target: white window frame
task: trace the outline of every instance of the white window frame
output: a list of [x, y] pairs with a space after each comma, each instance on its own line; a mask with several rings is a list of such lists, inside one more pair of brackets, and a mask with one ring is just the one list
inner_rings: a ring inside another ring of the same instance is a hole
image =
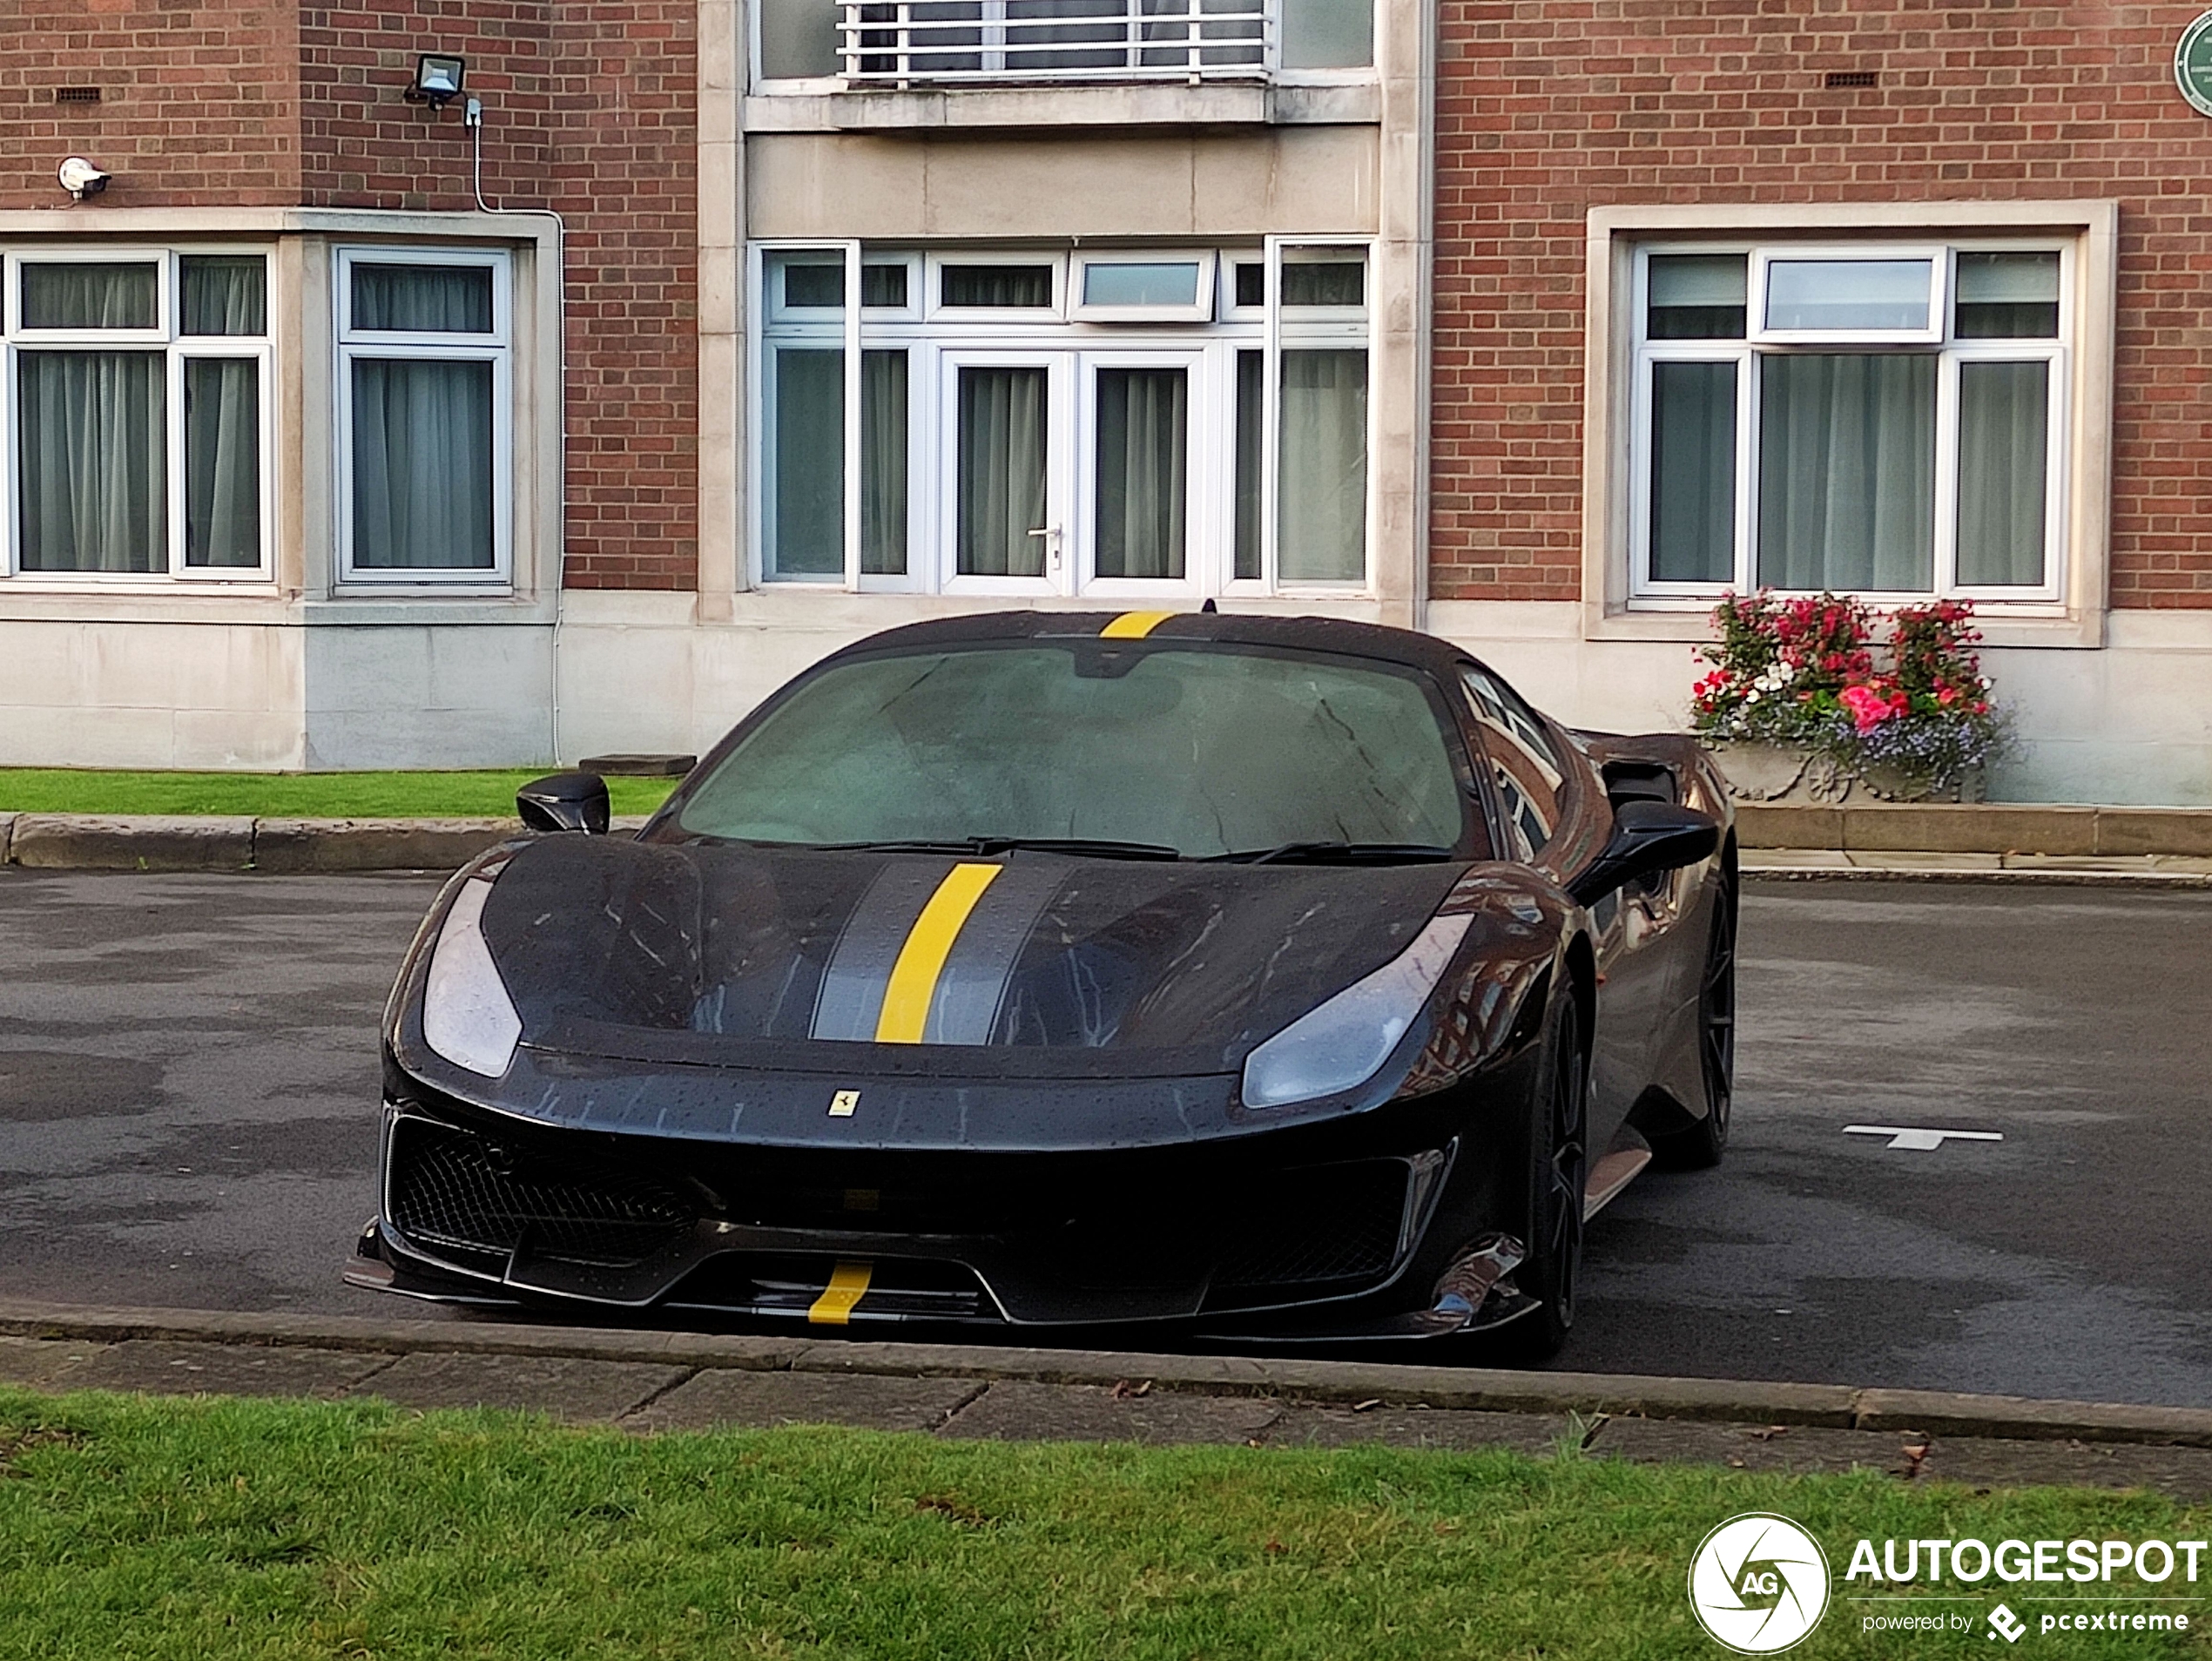
[[[1079, 321], [1095, 322], [1209, 322], [1213, 320], [1217, 278], [1215, 251], [1126, 249], [1076, 254], [1070, 285], [1070, 314]], [[1087, 300], [1089, 273], [1093, 267], [1144, 264], [1177, 265], [1196, 263], [1192, 300], [1187, 304], [1133, 305], [1092, 304]]]
[[[1183, 348], [1125, 348], [1083, 351], [1076, 355], [1076, 423], [1072, 452], [1074, 478], [1068, 527], [1075, 544], [1076, 592], [1103, 598], [1196, 598], [1206, 591], [1210, 575], [1228, 563], [1219, 525], [1207, 511], [1204, 480], [1219, 475], [1216, 455], [1227, 447], [1208, 442], [1220, 429], [1208, 406], [1207, 388], [1221, 385], [1221, 377], [1209, 374], [1209, 348], [1196, 344]], [[1182, 578], [1101, 577], [1097, 571], [1096, 516], [1098, 504], [1096, 447], [1100, 420], [1097, 381], [1099, 370], [1116, 368], [1181, 368], [1186, 373], [1184, 574]]]
[[[1358, 307], [1300, 307], [1286, 309], [1282, 304], [1282, 272], [1287, 252], [1326, 249], [1359, 249], [1364, 255], [1363, 295], [1372, 293], [1374, 262], [1372, 243], [1365, 239], [1272, 235], [1266, 240], [1260, 496], [1261, 577], [1224, 585], [1224, 592], [1253, 592], [1333, 598], [1372, 592], [1375, 573], [1379, 505], [1374, 487], [1380, 401], [1375, 396], [1375, 345], [1366, 303]], [[1360, 349], [1367, 354], [1366, 448], [1367, 487], [1362, 531], [1364, 575], [1359, 581], [1285, 583], [1279, 575], [1279, 544], [1282, 355], [1289, 349]]]
[[[266, 585], [273, 581], [276, 460], [273, 442], [273, 321], [277, 302], [275, 246], [268, 243], [13, 246], [0, 260], [0, 375], [4, 375], [4, 395], [0, 395], [0, 452], [3, 452], [4, 502], [0, 502], [0, 581], [17, 589], [145, 588], [179, 585]], [[24, 571], [20, 564], [21, 466], [18, 354], [24, 350], [95, 350], [158, 351], [164, 358], [165, 570], [138, 572]], [[260, 542], [258, 562], [251, 566], [192, 566], [186, 564], [186, 417], [183, 365], [189, 359], [249, 360], [257, 365], [256, 419]], [[21, 323], [21, 273], [24, 265], [152, 263], [157, 270], [156, 323], [151, 329], [25, 329]], [[264, 331], [257, 335], [187, 335], [181, 333], [181, 259], [201, 256], [260, 259], [264, 266]]]
[[[1631, 341], [1628, 468], [1629, 603], [1641, 607], [1709, 607], [1725, 591], [1749, 592], [1756, 589], [1760, 356], [1891, 348], [1937, 358], [1932, 580], [1926, 590], [1863, 591], [1869, 599], [1889, 604], [1945, 598], [1969, 599], [1982, 608], [2047, 613], [2064, 604], [2075, 554], [2066, 539], [2074, 446], [2080, 441], [2068, 422], [2074, 402], [2072, 349], [2080, 280], [2074, 240], [2064, 236], [1960, 237], [1941, 243], [1812, 243], [1648, 240], [1634, 246], [1627, 332]], [[1970, 361], [2049, 363], [2044, 581], [2038, 585], [1971, 585], [1957, 579], [1959, 365]], [[1652, 577], [1651, 490], [1653, 365], [1662, 361], [1731, 362], [1737, 365], [1736, 503], [1732, 573], [1723, 582], [1662, 581]], [[1931, 259], [1933, 331], [1769, 331], [1762, 327], [1766, 267], [1777, 259]], [[2059, 327], [2055, 337], [2011, 341], [1955, 338], [1955, 258], [1960, 252], [2053, 252], [2059, 255]], [[1649, 260], [1656, 255], [1743, 253], [1747, 262], [1746, 333], [1742, 340], [1648, 340]]]
[[[1937, 344], [1948, 338], [1951, 250], [1943, 244], [1791, 246], [1770, 244], [1749, 249], [1746, 332], [1752, 344], [1848, 345]], [[1769, 270], [1774, 263], [1824, 262], [1855, 263], [1898, 262], [1924, 260], [1931, 267], [1926, 327], [1919, 329], [1776, 329], [1767, 324]], [[1649, 256], [1647, 249], [1639, 263], [1642, 266]]]
[[[926, 292], [922, 300], [924, 319], [934, 322], [965, 322], [994, 325], [1066, 321], [1069, 314], [1069, 257], [1060, 251], [940, 250], [930, 251], [924, 259]], [[1048, 307], [950, 307], [941, 302], [943, 269], [947, 266], [1049, 267], [1053, 300]]]
[[[514, 455], [512, 255], [506, 248], [423, 245], [361, 245], [336, 249], [333, 273], [335, 355], [333, 390], [338, 591], [430, 591], [443, 593], [508, 593], [513, 587]], [[361, 359], [483, 361], [492, 365], [492, 418], [493, 564], [489, 570], [361, 568], [354, 564], [352, 365]], [[492, 327], [489, 333], [366, 331], [352, 327], [353, 269], [361, 264], [411, 267], [481, 267], [491, 270]]]
[[[1083, 260], [1183, 259], [1195, 251], [1177, 245], [1070, 252], [1063, 247], [901, 250], [824, 239], [768, 239], [749, 244], [745, 268], [746, 315], [752, 320], [745, 388], [753, 484], [746, 503], [750, 584], [757, 588], [1123, 602], [1192, 600], [1205, 595], [1352, 599], [1374, 595], [1378, 559], [1376, 348], [1367, 307], [1296, 307], [1285, 321], [1275, 307], [1216, 308], [1233, 260], [1259, 253], [1267, 264], [1270, 295], [1279, 294], [1282, 249], [1343, 249], [1362, 256], [1372, 291], [1375, 255], [1372, 238], [1301, 236], [1278, 239], [1262, 248], [1205, 248], [1200, 294], [1216, 321], [1103, 322], [1067, 315], [1069, 287]], [[1359, 580], [1282, 584], [1277, 581], [1273, 537], [1279, 463], [1280, 350], [1288, 347], [1361, 349], [1368, 360], [1368, 486], [1365, 511], [1365, 570]], [[1191, 449], [1183, 578], [1097, 577], [1092, 533], [1095, 517], [1096, 368], [1145, 364], [1188, 368]], [[957, 375], [961, 366], [1042, 366], [1049, 374], [1048, 544], [1044, 574], [1035, 578], [962, 576], [956, 572]], [[774, 459], [772, 354], [795, 346], [846, 352], [846, 531], [844, 572], [780, 576], [772, 570]], [[894, 349], [908, 354], [907, 559], [903, 575], [860, 572], [860, 381], [864, 352]], [[861, 265], [908, 263], [908, 307], [786, 311], [768, 303], [768, 274], [779, 255], [840, 255], [847, 264], [846, 294], [858, 294]], [[1263, 354], [1262, 577], [1234, 577], [1236, 357], [1243, 350]], [[1052, 308], [943, 307], [935, 303], [945, 264], [1052, 265], [1055, 302]]]
[[[1069, 549], [1075, 476], [1082, 468], [1075, 441], [1075, 354], [1058, 345], [1034, 349], [947, 348], [936, 353], [938, 452], [935, 460], [938, 588], [946, 594], [1007, 597], [1042, 597], [1074, 593], [1076, 564]], [[1046, 525], [1035, 533], [1045, 547], [1042, 575], [1035, 578], [959, 574], [957, 571], [958, 496], [957, 490], [959, 375], [965, 368], [1042, 368], [1047, 373]]]

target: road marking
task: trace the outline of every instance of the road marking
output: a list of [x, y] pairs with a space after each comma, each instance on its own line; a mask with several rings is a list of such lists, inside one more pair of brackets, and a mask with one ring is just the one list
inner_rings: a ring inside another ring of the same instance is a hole
[[2004, 1140], [2001, 1133], [1986, 1131], [1855, 1124], [1844, 1127], [1844, 1134], [1876, 1135], [1891, 1138], [1885, 1145], [1889, 1148], [1918, 1151], [1931, 1151], [1939, 1148], [1946, 1139], [1972, 1140], [1996, 1142]]
[[866, 1293], [872, 1279], [873, 1264], [840, 1262], [836, 1265], [829, 1283], [807, 1312], [809, 1323], [842, 1325], [848, 1323], [851, 1312]]

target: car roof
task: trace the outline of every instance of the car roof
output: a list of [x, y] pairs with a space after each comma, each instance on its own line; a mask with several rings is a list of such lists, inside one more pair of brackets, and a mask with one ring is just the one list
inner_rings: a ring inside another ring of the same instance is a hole
[[1327, 652], [1372, 658], [1411, 667], [1448, 679], [1469, 657], [1466, 652], [1433, 635], [1373, 624], [1311, 616], [1264, 616], [1193, 611], [1072, 611], [1022, 609], [935, 618], [885, 630], [844, 648], [827, 660], [894, 650], [923, 650], [1025, 639], [1118, 638], [1162, 644], [1201, 641]]

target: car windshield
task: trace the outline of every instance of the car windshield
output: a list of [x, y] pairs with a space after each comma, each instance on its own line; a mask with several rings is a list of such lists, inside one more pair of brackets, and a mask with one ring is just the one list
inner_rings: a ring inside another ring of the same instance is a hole
[[680, 809], [681, 830], [715, 838], [815, 845], [1060, 841], [1130, 845], [1130, 852], [1194, 858], [1395, 851], [1417, 854], [1459, 846], [1467, 813], [1442, 721], [1414, 672], [1327, 658], [1202, 645], [1111, 650], [1073, 640], [1064, 645], [986, 645], [857, 659], [831, 667], [794, 690], [704, 777]]

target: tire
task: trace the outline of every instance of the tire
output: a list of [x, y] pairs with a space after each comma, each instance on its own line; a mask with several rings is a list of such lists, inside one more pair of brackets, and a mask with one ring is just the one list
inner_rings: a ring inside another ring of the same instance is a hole
[[1733, 871], [1718, 874], [1707, 951], [1703, 963], [1696, 1016], [1701, 1070], [1708, 1112], [1683, 1130], [1651, 1139], [1656, 1158], [1662, 1165], [1674, 1169], [1706, 1169], [1719, 1165], [1725, 1151], [1730, 1120], [1735, 1054], [1737, 901]]
[[1561, 1347], [1573, 1327], [1583, 1241], [1583, 1208], [1588, 1174], [1587, 1139], [1588, 1063], [1579, 1011], [1571, 991], [1562, 989], [1549, 1016], [1543, 1085], [1533, 1107], [1528, 1151], [1527, 1257], [1514, 1276], [1519, 1288], [1542, 1306], [1506, 1328], [1502, 1334], [1518, 1360], [1548, 1361]]

